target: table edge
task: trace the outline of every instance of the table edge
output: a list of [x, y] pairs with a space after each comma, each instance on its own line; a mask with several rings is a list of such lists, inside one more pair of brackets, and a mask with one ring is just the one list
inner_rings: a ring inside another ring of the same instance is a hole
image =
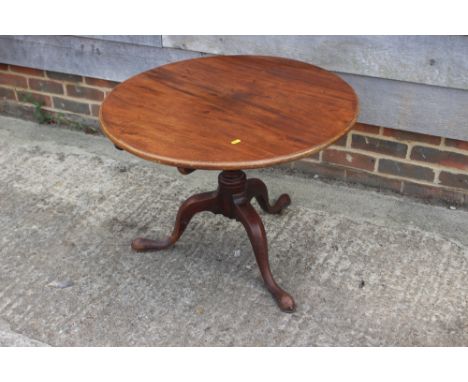
[[269, 159], [253, 160], [248, 161], [224, 162], [186, 161], [179, 161], [173, 158], [154, 154], [139, 150], [129, 145], [110, 134], [105, 125], [101, 117], [101, 111], [99, 116], [101, 129], [106, 136], [118, 147], [126, 151], [143, 159], [165, 165], [176, 167], [200, 170], [236, 170], [249, 169], [264, 168], [294, 161], [314, 154], [331, 145], [350, 131], [357, 121], [359, 110], [358, 104], [355, 116], [348, 126], [335, 136], [322, 144], [311, 148], [286, 155], [278, 156]]
[[[99, 119], [101, 130], [117, 147], [143, 159], [151, 161], [160, 164], [181, 168], [197, 170], [232, 170], [253, 169], [271, 167], [276, 165], [295, 161], [312, 155], [322, 150], [335, 142], [350, 131], [357, 121], [360, 110], [360, 104], [359, 99], [353, 87], [336, 73], [332, 73], [337, 76], [347, 85], [354, 95], [356, 103], [356, 108], [354, 118], [349, 122], [348, 126], [335, 136], [321, 144], [308, 149], [289, 154], [268, 159], [254, 160], [249, 161], [223, 162], [187, 161], [178, 161], [173, 158], [149, 153], [135, 148], [129, 145], [115, 137], [108, 131], [103, 120], [102, 111], [102, 106], [99, 111]], [[326, 71], [326, 69], [309, 63], [305, 63], [321, 70]], [[126, 81], [143, 73], [141, 72], [129, 77]], [[274, 57], [276, 56], [258, 55], [261, 57]], [[175, 63], [166, 64], [161, 66], [171, 65]], [[284, 57], [281, 57], [287, 60], [292, 60]], [[235, 56], [245, 56], [243, 55], [232, 55]], [[215, 55], [219, 57], [224, 55]], [[122, 83], [115, 87], [119, 87]]]

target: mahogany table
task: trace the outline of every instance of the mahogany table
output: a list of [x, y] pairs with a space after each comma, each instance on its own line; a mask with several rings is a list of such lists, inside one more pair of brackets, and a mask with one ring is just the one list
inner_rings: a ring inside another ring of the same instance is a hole
[[259, 179], [247, 179], [243, 169], [263, 168], [309, 156], [329, 145], [346, 133], [356, 121], [358, 110], [358, 99], [352, 88], [337, 75], [309, 64], [284, 58], [260, 56], [209, 56], [168, 64], [137, 75], [120, 84], [107, 96], [100, 109], [100, 120], [103, 131], [117, 147], [147, 160], [177, 167], [182, 174], [188, 174], [198, 169], [220, 171], [217, 190], [192, 196], [183, 203], [178, 211], [173, 232], [168, 238], [161, 240], [135, 238], [131, 247], [136, 251], [161, 250], [173, 245], [181, 236], [193, 216], [203, 210], [238, 220], [246, 229], [264, 282], [282, 310], [292, 313], [296, 306], [293, 298], [274, 281], [269, 265], [267, 239], [262, 221], [250, 202], [254, 197], [266, 213], [277, 214], [292, 202], [287, 194], [281, 195], [275, 203], [270, 205], [266, 185]]

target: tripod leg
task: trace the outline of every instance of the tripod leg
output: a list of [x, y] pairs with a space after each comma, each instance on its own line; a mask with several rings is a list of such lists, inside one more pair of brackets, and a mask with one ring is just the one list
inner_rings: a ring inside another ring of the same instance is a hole
[[252, 178], [247, 180], [247, 193], [249, 198], [255, 197], [261, 208], [266, 212], [273, 214], [278, 214], [286, 207], [292, 202], [288, 194], [282, 194], [273, 205], [270, 205], [269, 200], [267, 187], [262, 180], [254, 178]]
[[195, 195], [186, 200], [180, 207], [177, 215], [173, 231], [171, 235], [165, 239], [161, 240], [154, 240], [143, 238], [137, 238], [132, 241], [132, 249], [136, 251], [155, 251], [167, 248], [171, 246], [180, 238], [193, 216], [197, 213], [204, 211], [216, 212], [217, 210], [218, 201], [217, 192], [215, 191]]
[[247, 202], [246, 204], [236, 205], [235, 210], [236, 217], [244, 226], [247, 232], [252, 245], [259, 268], [264, 281], [268, 289], [275, 299], [280, 309], [286, 312], [295, 312], [295, 303], [292, 297], [279, 286], [274, 279], [270, 269], [268, 255], [267, 239], [264, 227], [259, 215], [257, 213], [251, 204]]

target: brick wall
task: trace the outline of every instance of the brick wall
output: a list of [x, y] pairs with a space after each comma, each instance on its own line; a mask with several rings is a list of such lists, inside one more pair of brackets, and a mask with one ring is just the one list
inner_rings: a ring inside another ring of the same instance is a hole
[[[98, 117], [100, 104], [107, 94], [118, 83], [100, 79], [41, 70], [11, 65], [0, 64], [0, 113], [6, 115], [42, 122], [67, 124], [74, 127], [97, 131], [99, 126]], [[45, 121], [40, 119], [45, 117]]]
[[468, 206], [468, 142], [455, 140], [447, 138], [419, 134], [358, 123], [347, 135], [328, 148], [310, 158], [292, 163], [291, 167], [326, 178], [338, 179], [351, 183], [357, 183], [402, 194], [435, 201], [443, 201], [450, 204]]
[[[329, 148], [309, 158], [289, 164], [291, 168], [310, 173], [319, 177], [337, 179], [433, 201], [444, 202], [454, 205], [468, 206], [468, 142], [455, 140], [442, 137], [412, 133], [370, 125], [357, 124], [353, 130]], [[66, 124], [88, 130], [98, 131], [98, 116], [100, 103], [117, 83], [100, 79], [66, 74], [10, 65], [0, 64], [0, 113], [31, 120], [38, 120], [46, 116], [41, 122]]]

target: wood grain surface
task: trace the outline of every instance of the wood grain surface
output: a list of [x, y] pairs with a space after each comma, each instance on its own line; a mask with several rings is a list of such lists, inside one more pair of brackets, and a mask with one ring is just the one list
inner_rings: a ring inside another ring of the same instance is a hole
[[142, 158], [173, 166], [191, 169], [233, 170], [266, 167], [311, 155], [337, 140], [354, 125], [358, 112], [358, 99], [352, 88], [338, 76], [328, 71], [303, 62], [278, 57], [256, 56], [209, 56], [168, 64], [137, 75], [121, 83], [110, 93], [101, 106], [100, 117], [102, 130], [117, 146]]

